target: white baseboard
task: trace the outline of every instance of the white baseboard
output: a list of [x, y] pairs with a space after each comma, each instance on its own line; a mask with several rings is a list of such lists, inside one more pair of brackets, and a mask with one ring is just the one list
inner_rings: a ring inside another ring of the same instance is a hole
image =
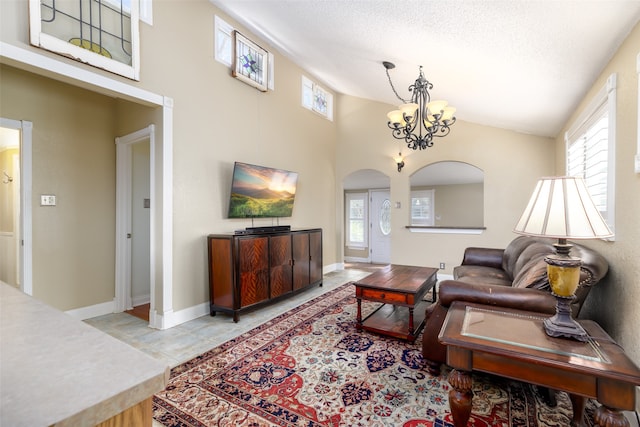
[[210, 314], [210, 306], [208, 302], [206, 302], [182, 310], [176, 311], [166, 312], [162, 314], [153, 313], [153, 321], [150, 321], [150, 326], [157, 329], [168, 329], [178, 325], [206, 315]]
[[71, 310], [65, 311], [65, 313], [79, 320], [83, 320], [104, 315], [114, 313], [115, 303], [112, 301], [94, 305]]
[[333, 263], [335, 264], [328, 265], [323, 267], [323, 275], [333, 271], [339, 270], [343, 270], [344, 268], [344, 264], [342, 263]]

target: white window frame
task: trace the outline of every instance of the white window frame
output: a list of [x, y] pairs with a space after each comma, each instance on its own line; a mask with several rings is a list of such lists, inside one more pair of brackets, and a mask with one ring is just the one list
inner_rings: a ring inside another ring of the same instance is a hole
[[153, 10], [152, 6], [153, 0], [139, 0], [139, 19], [149, 25], [153, 26]]
[[131, 65], [126, 64], [72, 44], [49, 34], [42, 32], [41, 17], [41, 0], [29, 0], [30, 36], [30, 43], [35, 46], [64, 55], [128, 78], [139, 81], [140, 77], [139, 32], [139, 5], [138, 0], [131, 0], [130, 14], [131, 22]]
[[[236, 29], [230, 24], [218, 16], [214, 14], [214, 57], [216, 61], [221, 63], [230, 68], [233, 66], [233, 46], [234, 40], [233, 33]], [[275, 69], [274, 65], [275, 61], [274, 56], [272, 52], [268, 52], [268, 61], [267, 86], [269, 90], [274, 90], [275, 86], [274, 82], [275, 80], [274, 75]]]
[[[139, 6], [139, 17], [140, 21], [144, 22], [149, 25], [153, 26], [152, 0], [138, 0]], [[112, 4], [112, 5], [116, 7], [120, 7], [120, 0], [102, 0]], [[130, 3], [128, 4], [125, 10], [131, 14], [130, 7], [131, 0], [125, 0], [125, 4], [126, 2]]]
[[615, 73], [610, 75], [604, 85], [585, 108], [582, 113], [570, 127], [565, 134], [565, 172], [569, 176], [569, 148], [577, 141], [606, 113], [608, 117], [607, 158], [606, 212], [602, 213], [604, 219], [614, 233], [615, 231], [615, 158], [616, 136], [616, 98], [617, 76]]
[[[410, 192], [410, 196], [409, 219], [411, 226], [435, 226], [435, 192], [434, 188], [429, 190], [414, 190]], [[414, 198], [430, 199], [429, 219], [431, 220], [418, 221], [414, 218], [413, 213]]]
[[[301, 78], [301, 103], [303, 107], [314, 112], [327, 119], [333, 122], [333, 95], [328, 91], [310, 79], [303, 75]], [[324, 94], [327, 105], [326, 109], [326, 113], [318, 110], [314, 106], [313, 98], [316, 91]]]
[[[369, 196], [368, 192], [350, 192], [345, 194], [345, 243], [347, 247], [360, 249], [368, 247], [368, 226], [369, 222], [368, 218], [369, 202]], [[350, 202], [354, 200], [363, 200], [363, 216], [362, 220], [363, 226], [363, 242], [352, 241], [351, 236], [350, 223], [351, 225]]]

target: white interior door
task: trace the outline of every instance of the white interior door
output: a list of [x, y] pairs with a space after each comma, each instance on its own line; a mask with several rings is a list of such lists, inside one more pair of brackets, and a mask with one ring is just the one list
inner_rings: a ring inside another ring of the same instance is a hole
[[131, 222], [131, 303], [133, 307], [149, 303], [150, 299], [150, 212], [151, 208], [150, 189], [150, 144], [148, 139], [131, 145], [132, 153], [132, 171], [131, 211], [132, 215]]
[[150, 302], [150, 323], [152, 319], [151, 313], [155, 310], [154, 292], [155, 288], [154, 263], [151, 255], [153, 246], [151, 231], [154, 223], [154, 204], [150, 197], [153, 192], [153, 180], [154, 126], [149, 127], [116, 139], [117, 166], [116, 181], [116, 268], [115, 311], [118, 312], [130, 309], [134, 306]]
[[370, 248], [371, 262], [385, 264], [391, 262], [391, 223], [390, 219], [391, 211], [390, 192], [387, 190], [370, 190], [370, 211], [369, 215], [370, 221]]

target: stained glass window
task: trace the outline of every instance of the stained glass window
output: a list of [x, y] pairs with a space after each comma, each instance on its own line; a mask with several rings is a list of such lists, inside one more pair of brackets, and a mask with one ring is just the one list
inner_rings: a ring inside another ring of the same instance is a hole
[[138, 10], [138, 0], [30, 0], [30, 36], [32, 44], [56, 52], [133, 79], [139, 79]]

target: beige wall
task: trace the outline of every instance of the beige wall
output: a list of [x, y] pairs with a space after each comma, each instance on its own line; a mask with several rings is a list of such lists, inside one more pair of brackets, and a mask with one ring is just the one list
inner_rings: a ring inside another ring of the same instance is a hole
[[570, 125], [575, 120], [612, 73], [617, 73], [616, 155], [615, 192], [615, 230], [616, 234], [614, 242], [597, 241], [584, 241], [585, 245], [600, 251], [608, 260], [610, 268], [607, 277], [590, 294], [581, 313], [582, 317], [590, 318], [598, 321], [609, 334], [621, 344], [636, 363], [640, 365], [640, 334], [637, 329], [640, 324], [640, 311], [638, 307], [640, 303], [640, 174], [634, 172], [634, 160], [638, 147], [638, 55], [640, 51], [640, 26], [638, 24], [605, 68], [556, 139], [556, 173], [560, 175], [565, 173], [565, 146], [563, 135]]
[[[0, 100], [2, 117], [33, 121], [33, 182], [32, 191], [33, 239], [33, 295], [55, 307], [65, 310], [111, 301], [114, 295], [115, 175], [115, 156], [114, 133], [115, 103], [112, 99], [71, 86], [2, 65], [1, 72]], [[58, 205], [43, 207], [39, 205], [40, 194], [56, 195]]]
[[[338, 148], [336, 160], [337, 192], [342, 195], [342, 180], [349, 174], [361, 169], [374, 169], [389, 176], [392, 205], [401, 201], [401, 208], [392, 208], [392, 240], [391, 244], [392, 262], [436, 267], [441, 261], [446, 263], [445, 273], [451, 274], [452, 268], [460, 263], [464, 248], [469, 246], [503, 247], [516, 236], [512, 231], [528, 200], [539, 177], [551, 174], [554, 169], [554, 139], [522, 134], [511, 131], [458, 121], [447, 138], [438, 139], [433, 147], [424, 151], [412, 152], [405, 160], [405, 166], [399, 174], [393, 157], [401, 146], [392, 138], [386, 123], [386, 114], [393, 106], [342, 95], [339, 99]], [[483, 170], [485, 178], [484, 187], [484, 224], [487, 229], [481, 235], [413, 233], [406, 229], [409, 219], [410, 175], [428, 164], [448, 160], [463, 161]]]

